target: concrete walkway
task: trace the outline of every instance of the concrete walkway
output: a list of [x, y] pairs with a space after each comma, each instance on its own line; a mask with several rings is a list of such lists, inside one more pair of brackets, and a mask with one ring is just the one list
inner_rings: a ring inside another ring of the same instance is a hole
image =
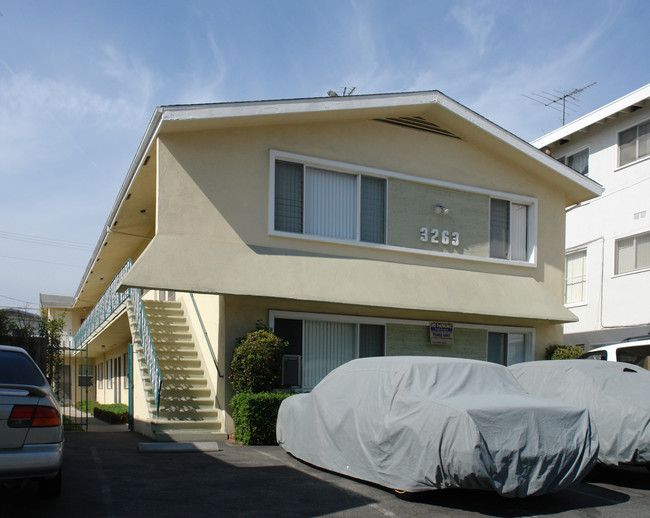
[[87, 432], [128, 432], [128, 424], [110, 424], [94, 417], [92, 414], [84, 412], [72, 406], [67, 406], [62, 409], [65, 416], [74, 423], [85, 425], [87, 420], [88, 429], [87, 427]]

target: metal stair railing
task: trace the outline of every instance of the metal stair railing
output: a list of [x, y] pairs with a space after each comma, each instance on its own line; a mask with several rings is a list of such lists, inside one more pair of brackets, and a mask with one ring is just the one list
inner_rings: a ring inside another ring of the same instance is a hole
[[141, 290], [137, 288], [130, 288], [122, 293], [118, 292], [117, 288], [133, 265], [130, 257], [121, 268], [113, 280], [102, 295], [74, 336], [74, 347], [76, 351], [82, 349], [88, 339], [115, 311], [118, 307], [128, 299], [131, 299], [134, 309], [136, 324], [145, 356], [146, 363], [154, 394], [157, 415], [159, 414], [160, 396], [162, 388], [162, 378], [142, 301]]
[[156, 408], [156, 414], [159, 415], [160, 398], [163, 382], [162, 377], [154, 347], [141, 295], [141, 290], [138, 288], [129, 288], [128, 293], [132, 303], [138, 332], [140, 336], [141, 344], [145, 357], [146, 364], [153, 390]]

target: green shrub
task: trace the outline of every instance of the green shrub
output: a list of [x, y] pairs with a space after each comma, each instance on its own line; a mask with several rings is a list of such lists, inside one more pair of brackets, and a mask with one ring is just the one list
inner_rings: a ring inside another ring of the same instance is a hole
[[109, 404], [103, 405], [99, 404], [93, 408], [93, 416], [110, 424], [128, 423], [128, 406], [123, 404]]
[[246, 445], [253, 445], [276, 444], [276, 424], [278, 412], [281, 402], [292, 394], [285, 393], [272, 393], [268, 392], [258, 393], [243, 392], [236, 395], [231, 399], [232, 413], [235, 430], [235, 440]]
[[244, 338], [239, 341], [239, 345], [235, 348], [230, 366], [231, 370], [230, 378], [235, 393], [249, 392], [254, 393], [269, 391], [279, 387], [283, 353], [287, 343], [275, 335], [268, 329], [258, 327], [257, 330], [248, 333]]
[[75, 407], [79, 410], [89, 413], [93, 413], [93, 409], [97, 406], [99, 405], [99, 403], [95, 401], [78, 401], [75, 405]]
[[546, 348], [545, 355], [545, 359], [548, 360], [576, 359], [580, 357], [585, 352], [581, 347], [572, 345], [550, 345]]

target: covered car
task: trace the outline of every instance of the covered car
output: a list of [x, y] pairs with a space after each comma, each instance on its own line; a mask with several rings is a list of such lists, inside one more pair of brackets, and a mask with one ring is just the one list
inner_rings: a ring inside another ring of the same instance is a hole
[[607, 465], [630, 464], [650, 464], [650, 372], [638, 366], [619, 362], [584, 360], [577, 359], [530, 362], [509, 367], [515, 378], [531, 394], [551, 398], [587, 408], [597, 429], [600, 445], [599, 461]]
[[504, 366], [481, 361], [447, 358], [409, 356], [365, 358], [351, 361], [332, 371], [310, 393], [291, 396], [282, 402], [277, 420], [277, 441], [291, 455], [316, 466], [397, 490], [411, 492], [447, 488], [491, 489], [507, 497], [525, 497], [559, 490], [579, 480], [596, 461], [598, 443], [587, 412], [584, 408], [527, 395]]

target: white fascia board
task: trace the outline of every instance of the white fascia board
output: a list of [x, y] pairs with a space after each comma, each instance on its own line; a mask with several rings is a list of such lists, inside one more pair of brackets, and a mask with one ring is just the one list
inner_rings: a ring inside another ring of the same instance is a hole
[[279, 100], [238, 102], [191, 105], [177, 105], [163, 106], [163, 121], [182, 121], [200, 119], [213, 119], [235, 117], [244, 117], [264, 115], [275, 115], [329, 111], [338, 111], [427, 104], [437, 104], [443, 94], [435, 91], [411, 92], [392, 94], [379, 94]]
[[601, 195], [603, 191], [602, 186], [593, 180], [579, 173], [538, 149], [529, 143], [504, 129], [500, 126], [492, 122], [484, 117], [451, 99], [442, 95], [439, 101], [440, 105], [468, 121], [477, 127], [499, 139], [532, 159], [541, 163], [564, 177], [585, 188], [597, 196]]
[[650, 98], [650, 83], [600, 108], [537, 139], [530, 143], [537, 148], [542, 148], [570, 135], [582, 130], [630, 107], [649, 98]]

